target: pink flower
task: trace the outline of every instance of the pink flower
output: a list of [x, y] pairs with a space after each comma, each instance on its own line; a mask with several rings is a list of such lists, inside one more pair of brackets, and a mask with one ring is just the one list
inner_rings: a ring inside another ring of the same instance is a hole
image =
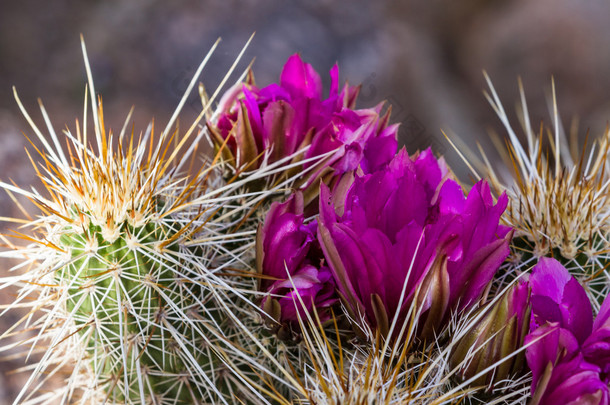
[[[216, 124], [207, 123], [217, 148], [227, 142], [221, 153], [237, 170], [253, 170], [291, 156], [294, 162], [331, 153], [321, 161], [305, 164], [303, 168], [312, 168], [299, 183], [302, 189], [312, 188], [317, 193], [317, 180], [323, 177], [327, 181], [359, 167], [366, 173], [377, 169], [391, 160], [397, 149], [396, 125], [388, 126], [389, 113], [382, 115], [382, 105], [369, 109], [356, 110], [354, 107], [359, 88], [346, 85], [340, 90], [339, 86], [338, 69], [336, 65], [330, 70], [331, 86], [328, 98], [323, 98], [321, 79], [312, 66], [303, 62], [297, 53], [287, 60], [280, 77], [280, 83], [260, 88], [256, 87], [251, 77], [246, 83], [235, 85], [222, 99], [219, 106], [222, 113]], [[301, 154], [296, 153], [308, 145], [308, 150]]]
[[356, 177], [344, 200], [343, 212], [336, 213], [335, 196], [322, 184], [321, 190], [318, 238], [341, 293], [354, 319], [364, 319], [369, 326], [387, 334], [392, 320], [397, 316], [400, 326], [404, 322], [407, 308], [415, 299], [421, 312], [418, 329], [421, 337], [430, 337], [444, 325], [452, 311], [462, 311], [477, 301], [503, 261], [509, 253], [510, 229], [499, 224], [500, 217], [507, 205], [507, 197], [503, 194], [495, 205], [486, 182], [478, 182], [466, 198], [459, 184], [449, 178], [448, 171], [443, 162], [436, 161], [430, 149], [410, 159], [403, 148], [387, 166], [372, 173]]
[[268, 294], [263, 298], [262, 307], [272, 320], [271, 327], [280, 335], [290, 337], [291, 330], [298, 330], [298, 316], [305, 317], [304, 310], [311, 312], [314, 307], [322, 321], [329, 318], [328, 310], [338, 299], [335, 293], [335, 283], [329, 268], [324, 263], [324, 259], [316, 238], [317, 223], [315, 220], [305, 223], [303, 212], [303, 198], [301, 193], [296, 192], [284, 203], [273, 203], [266, 217], [263, 225], [259, 227], [257, 235], [257, 269], [260, 275], [259, 290]]

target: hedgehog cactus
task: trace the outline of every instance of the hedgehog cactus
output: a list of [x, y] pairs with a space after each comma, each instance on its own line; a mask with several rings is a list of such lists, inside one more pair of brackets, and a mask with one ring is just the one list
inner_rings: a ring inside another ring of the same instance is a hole
[[[2, 254], [6, 257], [19, 257], [28, 272], [4, 279], [1, 288], [14, 284], [22, 285], [15, 305], [29, 301], [33, 312], [42, 308], [45, 313], [37, 318], [28, 313], [20, 322], [39, 333], [30, 343], [33, 351], [47, 348], [16, 402], [29, 399], [44, 388], [45, 380], [67, 368], [73, 369], [63, 388], [40, 395], [35, 401], [46, 403], [154, 403], [190, 404], [203, 402], [224, 403], [262, 398], [261, 389], [254, 390], [252, 366], [246, 354], [225, 336], [243, 326], [235, 314], [255, 305], [241, 294], [243, 279], [226, 275], [244, 253], [227, 247], [244, 235], [254, 236], [255, 230], [234, 232], [237, 224], [226, 218], [243, 216], [253, 202], [236, 208], [229, 204], [240, 185], [223, 184], [214, 164], [205, 163], [199, 171], [184, 172], [182, 168], [192, 166], [194, 134], [209, 105], [173, 148], [172, 119], [160, 136], [155, 136], [153, 124], [138, 138], [121, 131], [115, 143], [112, 133], [105, 130], [101, 102], [92, 109], [96, 148], [90, 147], [87, 138], [87, 94], [83, 124], [74, 135], [65, 131], [69, 153], [64, 152], [42, 105], [41, 109], [50, 135], [51, 144], [31, 119], [15, 93], [18, 104], [44, 147], [38, 152], [44, 163], [37, 171], [48, 195], [2, 183], [7, 192], [25, 195], [41, 209], [42, 215], [27, 224], [32, 228], [32, 235], [17, 234], [13, 235], [34, 243]], [[95, 92], [83, 44], [92, 102], [95, 106]]]
[[[100, 383], [109, 397], [123, 401], [127, 398], [139, 398], [141, 394], [138, 380], [143, 379], [143, 385], [151, 396], [183, 399], [187, 403], [192, 403], [193, 392], [197, 390], [197, 372], [190, 371], [206, 365], [204, 348], [207, 342], [199, 335], [193, 340], [183, 338], [197, 332], [194, 325], [185, 324], [186, 319], [202, 318], [199, 301], [205, 301], [206, 295], [199, 284], [192, 281], [197, 276], [191, 265], [181, 257], [178, 235], [181, 225], [171, 218], [166, 224], [162, 221], [135, 226], [129, 220], [116, 224], [114, 233], [109, 233], [109, 229], [90, 223], [79, 230], [67, 228], [58, 232], [61, 236], [55, 245], [69, 256], [68, 261], [58, 257], [58, 264], [54, 277], [65, 298], [66, 311], [73, 319], [94, 371], [100, 378]], [[86, 218], [90, 213], [79, 211], [78, 215]]]
[[478, 178], [487, 177], [497, 193], [506, 192], [510, 202], [503, 217], [504, 222], [516, 230], [513, 242], [512, 266], [508, 266], [506, 271], [507, 281], [520, 273], [521, 269], [533, 265], [540, 257], [552, 257], [556, 258], [584, 285], [590, 297], [601, 303], [608, 292], [608, 275], [607, 268], [610, 262], [608, 251], [610, 195], [607, 191], [610, 185], [607, 164], [610, 148], [610, 131], [606, 130], [603, 135], [589, 145], [579, 146], [575, 132], [566, 137], [559, 119], [554, 84], [552, 93], [553, 125], [536, 127], [530, 118], [523, 85], [519, 83], [521, 103], [518, 113], [526, 142], [522, 142], [489, 78], [486, 77], [490, 90], [486, 97], [508, 133], [506, 148], [501, 140], [496, 139], [497, 151], [506, 165], [499, 165], [482, 152], [482, 161], [476, 159], [468, 164]]

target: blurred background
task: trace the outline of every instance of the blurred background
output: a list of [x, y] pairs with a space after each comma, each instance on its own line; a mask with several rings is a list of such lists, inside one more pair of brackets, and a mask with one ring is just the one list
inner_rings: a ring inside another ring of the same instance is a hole
[[[17, 88], [20, 98], [36, 122], [42, 124], [36, 100], [41, 97], [57, 130], [74, 126], [74, 119], [81, 117], [85, 80], [79, 35], [84, 34], [98, 93], [103, 96], [107, 126], [119, 130], [131, 106], [135, 105], [136, 131], [143, 130], [152, 117], [163, 126], [167, 122], [200, 61], [219, 36], [223, 40], [200, 80], [212, 91], [252, 33], [257, 32], [241, 66], [242, 70], [253, 58], [257, 84], [264, 85], [277, 80], [285, 59], [296, 51], [322, 75], [328, 90], [328, 70], [338, 61], [342, 81], [363, 85], [358, 107], [370, 107], [385, 99], [393, 105], [393, 122], [401, 122], [400, 142], [412, 152], [430, 146], [456, 168], [464, 166], [441, 134], [441, 129], [458, 134], [472, 148], [477, 140], [489, 151], [494, 150], [488, 137], [490, 129], [504, 135], [499, 122], [481, 92], [486, 86], [482, 72], [486, 69], [511, 116], [516, 119], [514, 105], [518, 98], [517, 77], [522, 76], [535, 128], [541, 119], [549, 123], [548, 104], [552, 75], [555, 79], [560, 112], [567, 126], [573, 117], [580, 117], [580, 133], [601, 134], [610, 117], [610, 2], [603, 0], [461, 0], [404, 0], [370, 1], [297, 0], [293, 2], [241, 0], [186, 0], [173, 2], [158, 0], [105, 1], [59, 0], [49, 1], [25, 0], [18, 1], [2, 0], [0, 4], [0, 180], [11, 179], [24, 188], [37, 183], [24, 149], [31, 131], [13, 99], [12, 86]], [[0, 404], [12, 402], [23, 383], [24, 374], [9, 372], [24, 365], [23, 358], [0, 357]], [[180, 120], [185, 126], [200, 110], [200, 100], [193, 94]], [[5, 193], [0, 194], [0, 216], [21, 216]], [[4, 332], [18, 317], [9, 314], [0, 318], [0, 333]], [[0, 290], [0, 305], [12, 300], [14, 292]], [[0, 275], [10, 266], [3, 261]], [[456, 170], [467, 181], [466, 170]]]

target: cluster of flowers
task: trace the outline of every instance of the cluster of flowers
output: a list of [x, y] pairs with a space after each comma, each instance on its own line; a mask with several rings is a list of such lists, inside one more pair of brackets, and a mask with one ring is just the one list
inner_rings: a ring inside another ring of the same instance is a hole
[[[499, 223], [509, 201], [504, 193], [494, 202], [488, 183], [482, 179], [467, 194], [444, 163], [429, 150], [409, 156], [404, 148], [397, 151], [396, 126], [387, 126], [387, 117], [380, 117], [381, 106], [366, 110], [353, 110], [357, 90], [346, 85], [339, 94], [337, 67], [332, 68], [330, 98], [321, 100], [321, 79], [297, 54], [288, 60], [279, 82], [258, 90], [252, 83], [240, 85], [225, 98], [224, 112], [214, 132], [222, 143], [229, 139], [229, 150], [237, 168], [247, 164], [260, 165], [290, 156], [306, 145], [305, 158], [331, 155], [320, 162], [315, 174], [282, 201], [274, 201], [257, 232], [256, 267], [262, 278], [257, 287], [264, 294], [261, 305], [278, 337], [288, 338], [298, 331], [301, 319], [314, 310], [321, 321], [331, 318], [331, 309], [342, 304], [356, 334], [363, 337], [362, 330], [374, 331], [388, 339], [395, 339], [410, 319], [409, 309], [415, 307], [416, 336], [421, 342], [430, 341], [440, 334], [456, 314], [466, 314], [483, 301], [499, 268], [509, 255], [513, 229]], [[582, 286], [557, 260], [542, 257], [532, 271], [517, 281], [503, 297], [480, 309], [486, 313], [455, 347], [451, 362], [462, 366], [462, 379], [472, 377], [494, 363], [500, 364], [495, 373], [482, 380], [489, 384], [525, 371], [518, 358], [525, 349], [528, 366], [532, 373], [531, 394], [537, 404], [573, 403], [608, 404], [610, 369], [610, 302], [604, 302], [594, 323], [590, 301]], [[320, 176], [324, 172], [332, 172], [332, 176]]]
[[[610, 405], [610, 286], [605, 269], [610, 261], [610, 225], [606, 225], [610, 204], [610, 177], [605, 169], [610, 151], [610, 130], [599, 144], [597, 158], [567, 159], [573, 167], [562, 162], [560, 140], [554, 139], [554, 172], [542, 151], [541, 141], [527, 127], [528, 147], [521, 147], [492, 87], [490, 102], [508, 129], [518, 188], [504, 185], [489, 166], [488, 177], [465, 189], [431, 148], [411, 154], [397, 146], [397, 125], [390, 125], [390, 109], [383, 103], [372, 108], [356, 109], [359, 87], [340, 85], [337, 65], [330, 70], [330, 92], [324, 97], [321, 77], [297, 55], [290, 56], [277, 83], [257, 88], [252, 74], [226, 92], [204, 126], [198, 124], [214, 101], [203, 96], [204, 111], [170, 153], [173, 123], [188, 93], [164, 131], [156, 137], [151, 128], [139, 141], [120, 132], [117, 149], [105, 128], [101, 103], [97, 104], [90, 70], [88, 76], [97, 149], [87, 142], [87, 101], [83, 127], [69, 137], [69, 160], [42, 107], [52, 143], [47, 141], [16, 99], [43, 145], [43, 170], [36, 169], [49, 195], [0, 182], [0, 188], [27, 197], [43, 210], [33, 221], [15, 220], [33, 227], [33, 236], [15, 235], [33, 244], [0, 251], [0, 257], [19, 259], [23, 275], [0, 278], [0, 288], [21, 286], [13, 306], [31, 308], [21, 320], [33, 353], [44, 341], [47, 349], [14, 403], [194, 403], [429, 404], [466, 403], [563, 404]], [[193, 168], [196, 127], [214, 143], [217, 155], [197, 171]], [[44, 393], [44, 384], [67, 367], [73, 367], [64, 388]]]
[[[299, 306], [294, 297], [299, 295], [308, 311], [314, 306], [322, 318], [328, 316], [327, 309], [343, 298], [353, 319], [363, 318], [370, 326], [387, 335], [391, 322], [404, 323], [407, 308], [416, 298], [421, 308], [421, 336], [431, 337], [436, 327], [444, 325], [452, 311], [460, 311], [476, 302], [509, 252], [510, 229], [498, 223], [507, 203], [505, 194], [495, 205], [486, 181], [478, 182], [467, 198], [444, 163], [436, 159], [430, 149], [410, 158], [404, 148], [397, 153], [396, 126], [387, 127], [387, 117], [380, 117], [381, 105], [373, 109], [355, 110], [351, 108], [357, 91], [347, 86], [338, 94], [338, 72], [336, 66], [331, 70], [331, 87], [329, 99], [321, 100], [321, 80], [310, 65], [303, 63], [298, 55], [293, 55], [282, 71], [280, 85], [274, 84], [259, 90], [250, 84], [239, 85], [240, 92], [229, 92], [231, 102], [222, 103], [226, 111], [219, 119], [217, 132], [223, 144], [228, 137], [230, 155], [255, 157], [269, 151], [265, 158], [277, 160], [293, 154], [297, 145], [309, 144], [305, 157], [331, 154], [332, 158], [322, 160], [321, 172], [328, 168], [333, 172], [333, 177], [318, 177], [319, 203], [308, 211], [309, 216], [305, 218], [303, 190], [299, 189], [285, 201], [273, 203], [257, 236], [257, 268], [264, 277], [259, 284], [261, 290], [270, 294], [262, 302], [269, 315], [283, 327], [296, 326]], [[248, 153], [246, 145], [256, 145], [260, 153]], [[246, 163], [236, 158], [236, 168]]]

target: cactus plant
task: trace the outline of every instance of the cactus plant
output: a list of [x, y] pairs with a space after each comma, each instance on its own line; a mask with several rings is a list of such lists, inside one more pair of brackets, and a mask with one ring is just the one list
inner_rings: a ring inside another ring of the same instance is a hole
[[584, 147], [580, 148], [575, 132], [569, 137], [565, 134], [559, 117], [554, 82], [552, 88], [552, 126], [547, 128], [541, 125], [539, 132], [533, 128], [530, 120], [525, 92], [520, 81], [519, 85], [521, 102], [518, 113], [527, 142], [521, 142], [490, 80], [486, 77], [490, 90], [487, 98], [504, 126], [508, 135], [506, 147], [496, 138], [497, 148], [505, 163], [505, 167], [492, 163], [482, 150], [483, 162], [473, 157], [469, 167], [489, 179], [490, 183], [497, 193], [506, 192], [509, 197], [510, 203], [503, 218], [506, 223], [515, 229], [515, 237], [513, 243], [513, 261], [517, 266], [507, 267], [506, 275], [514, 277], [541, 257], [554, 257], [559, 259], [566, 268], [584, 284], [590, 297], [596, 300], [598, 308], [608, 292], [608, 273], [606, 269], [610, 261], [607, 242], [610, 231], [607, 212], [610, 206], [607, 190], [608, 180], [607, 160], [610, 152], [610, 131], [606, 130], [603, 135], [589, 145], [586, 139]]
[[[245, 278], [226, 275], [242, 261], [243, 248], [236, 241], [254, 239], [255, 230], [240, 229], [232, 218], [241, 217], [254, 203], [245, 198], [246, 204], [232, 205], [241, 186], [224, 182], [215, 161], [205, 161], [199, 170], [185, 170], [194, 165], [196, 144], [202, 137], [198, 125], [213, 101], [213, 97], [187, 132], [178, 139], [178, 131], [173, 129], [174, 120], [215, 47], [204, 60], [172, 119], [159, 135], [155, 135], [154, 122], [139, 136], [126, 130], [131, 113], [118, 137], [105, 129], [101, 99], [96, 102], [95, 90], [83, 42], [91, 98], [95, 148], [88, 141], [88, 95], [85, 91], [85, 109], [82, 126], [77, 122], [76, 134], [66, 131], [67, 151], [60, 146], [61, 138], [55, 132], [41, 102], [41, 109], [50, 136], [45, 136], [30, 117], [15, 92], [16, 101], [44, 148], [37, 150], [42, 163], [34, 165], [47, 193], [28, 191], [7, 183], [0, 184], [8, 193], [24, 195], [40, 208], [41, 214], [27, 224], [32, 230], [27, 234], [15, 231], [13, 236], [30, 241], [28, 245], [5, 251], [2, 256], [22, 259], [16, 267], [28, 269], [21, 274], [3, 279], [2, 286], [21, 285], [19, 295], [13, 306], [26, 305], [32, 310], [19, 322], [37, 334], [27, 342], [31, 350], [41, 351], [42, 355], [15, 402], [26, 401], [40, 394], [36, 401], [47, 403], [150, 403], [155, 404], [232, 403], [262, 397], [261, 390], [255, 390], [249, 357], [226, 336], [241, 325], [235, 314], [247, 308], [258, 308], [243, 294]], [[44, 392], [46, 380], [70, 368], [66, 382], [60, 389]]]

